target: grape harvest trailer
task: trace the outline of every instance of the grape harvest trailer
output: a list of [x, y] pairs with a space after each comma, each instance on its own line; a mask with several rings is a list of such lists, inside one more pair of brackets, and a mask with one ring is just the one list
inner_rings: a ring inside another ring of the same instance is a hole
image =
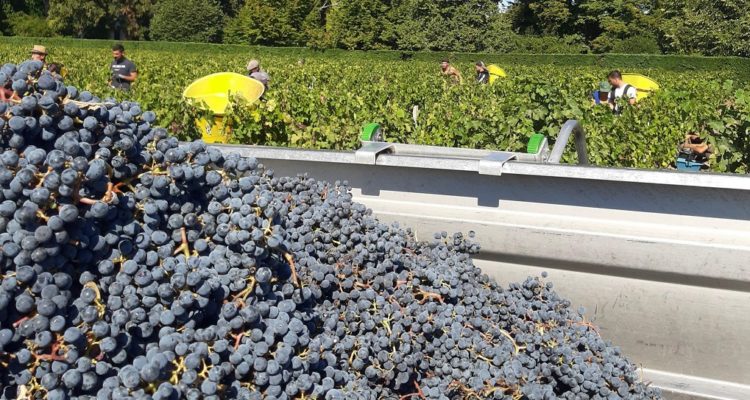
[[[750, 176], [634, 170], [556, 164], [563, 149], [526, 154], [364, 142], [363, 148], [353, 153], [250, 146], [217, 145], [224, 151], [255, 157], [282, 176], [303, 173], [328, 181], [347, 180], [354, 188], [355, 199], [369, 206], [383, 221], [397, 221], [415, 229], [418, 237], [428, 239], [435, 231], [475, 231], [483, 248], [475, 263], [500, 282], [516, 281], [547, 270], [558, 291], [578, 305], [584, 306], [604, 338], [618, 344], [642, 370], [643, 378], [661, 388], [668, 399], [750, 399], [750, 267]], [[575, 131], [575, 121], [565, 125], [569, 134]], [[578, 147], [580, 161], [585, 155], [585, 148]]]

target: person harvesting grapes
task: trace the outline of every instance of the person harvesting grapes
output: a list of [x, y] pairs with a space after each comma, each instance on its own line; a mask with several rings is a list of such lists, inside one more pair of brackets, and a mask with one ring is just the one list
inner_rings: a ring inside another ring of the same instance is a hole
[[123, 45], [119, 44], [115, 44], [112, 48], [112, 52], [113, 60], [110, 66], [111, 76], [109, 83], [110, 86], [117, 89], [128, 90], [131, 88], [131, 84], [137, 79], [138, 72], [135, 64], [124, 56], [125, 50]]
[[[0, 79], [0, 102], [20, 101], [20, 97], [14, 90], [12, 87], [13, 79], [10, 78], [12, 74], [4, 73]], [[32, 61], [38, 61], [42, 63], [42, 69], [47, 67], [46, 60], [48, 53], [45, 47], [40, 45], [34, 45], [30, 53]]]
[[50, 63], [48, 66], [48, 70], [53, 77], [63, 82], [65, 73], [64, 69], [64, 65], [60, 63]]
[[600, 82], [599, 89], [592, 92], [591, 100], [594, 105], [603, 105], [608, 103], [609, 95], [612, 90], [612, 86], [608, 82], [604, 81]]
[[45, 47], [40, 45], [34, 45], [30, 53], [31, 55], [31, 59], [36, 61], [40, 61], [44, 64], [46, 65], [46, 57], [48, 53]]
[[480, 61], [475, 63], [476, 79], [477, 83], [482, 84], [488, 84], [489, 82], [490, 74], [484, 62]]
[[261, 70], [259, 61], [255, 59], [251, 59], [248, 63], [246, 68], [248, 72], [248, 76], [253, 79], [257, 80], [263, 84], [266, 90], [268, 89], [268, 83], [270, 79], [269, 75], [264, 71]]
[[637, 89], [633, 86], [624, 82], [620, 71], [614, 70], [608, 74], [608, 83], [612, 86], [612, 90], [609, 92], [608, 101], [609, 107], [616, 113], [620, 113], [621, 110], [617, 103], [617, 100], [625, 97], [630, 105], [635, 105], [637, 97]]
[[443, 59], [441, 63], [441, 71], [442, 75], [449, 77], [453, 84], [459, 84], [463, 83], [463, 79], [460, 71], [450, 64], [449, 59]]

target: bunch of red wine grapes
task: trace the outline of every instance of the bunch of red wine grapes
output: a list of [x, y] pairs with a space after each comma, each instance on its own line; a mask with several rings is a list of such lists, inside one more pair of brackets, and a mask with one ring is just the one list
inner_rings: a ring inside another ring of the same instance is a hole
[[0, 70], [0, 85], [12, 88], [16, 97], [0, 106], [0, 399], [450, 399], [659, 399], [660, 393], [639, 381], [636, 368], [539, 277], [504, 288], [480, 273], [469, 256], [479, 249], [471, 237], [441, 233], [429, 242], [417, 242], [409, 229], [381, 224], [366, 207], [353, 201], [346, 182], [325, 183], [305, 176], [278, 177], [251, 158], [225, 154], [198, 141], [182, 145], [164, 129], [153, 126], [157, 116], [133, 103], [102, 99], [61, 83], [44, 71], [41, 64], [30, 61], [18, 65], [6, 64]]

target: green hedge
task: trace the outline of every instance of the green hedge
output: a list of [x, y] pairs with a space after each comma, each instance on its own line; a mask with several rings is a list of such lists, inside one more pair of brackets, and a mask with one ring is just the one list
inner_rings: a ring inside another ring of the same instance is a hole
[[[641, 70], [658, 69], [679, 72], [724, 71], [740, 81], [750, 80], [750, 60], [738, 57], [715, 57], [643, 54], [508, 54], [474, 53], [420, 52], [413, 53], [387, 50], [373, 51], [349, 51], [336, 49], [324, 50], [316, 50], [304, 48], [291, 48], [217, 44], [134, 41], [124, 43], [129, 52], [140, 49], [152, 51], [179, 52], [232, 55], [237, 54], [252, 54], [286, 56], [293, 53], [302, 59], [324, 57], [330, 59], [380, 59], [384, 61], [412, 60], [437, 62], [447, 56], [456, 61], [466, 63], [481, 60], [490, 63], [525, 66], [546, 65], [576, 67], [595, 67], [607, 69], [637, 69]], [[8, 45], [42, 42], [54, 52], [54, 47], [77, 48], [101, 48], [104, 52], [108, 50], [113, 41], [107, 40], [85, 40], [61, 38], [32, 38], [8, 37], [3, 39]]]

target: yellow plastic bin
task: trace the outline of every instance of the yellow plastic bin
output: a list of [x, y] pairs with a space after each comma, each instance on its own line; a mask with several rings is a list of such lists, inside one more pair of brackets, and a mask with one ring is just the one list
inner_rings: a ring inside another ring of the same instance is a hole
[[622, 74], [622, 81], [636, 88], [637, 92], [637, 101], [647, 97], [652, 93], [659, 90], [660, 88], [659, 84], [652, 79], [643, 75], [639, 74]]
[[196, 120], [197, 127], [202, 133], [203, 140], [208, 143], [226, 143], [231, 135], [231, 126], [225, 124], [223, 118], [232, 98], [238, 96], [244, 99], [248, 104], [252, 104], [264, 94], [264, 87], [262, 83], [247, 76], [230, 72], [222, 72], [205, 76], [194, 81], [183, 91], [183, 97], [193, 102], [203, 110], [212, 111], [214, 118], [213, 122], [203, 118]]
[[487, 65], [487, 69], [490, 75], [489, 79], [489, 83], [492, 84], [498, 79], [507, 77], [507, 74], [504, 69], [494, 64]]

